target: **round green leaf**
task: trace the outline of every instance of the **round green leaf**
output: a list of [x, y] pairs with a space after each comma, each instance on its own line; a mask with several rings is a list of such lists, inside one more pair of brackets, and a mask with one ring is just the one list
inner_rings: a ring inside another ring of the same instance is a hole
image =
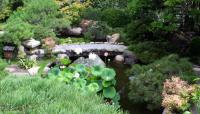
[[71, 63], [71, 60], [69, 59], [64, 58], [66, 59], [60, 59], [61, 64], [63, 65], [67, 65]]
[[101, 76], [102, 72], [104, 68], [103, 66], [94, 66], [93, 68], [92, 66], [92, 71], [91, 71], [94, 76]]
[[81, 87], [85, 87], [87, 82], [86, 80], [82, 79], [78, 78], [80, 79], [76, 79], [76, 83], [78, 83]]
[[116, 91], [114, 87], [107, 87], [109, 88], [104, 88], [103, 91], [103, 96], [106, 98], [110, 98], [111, 99], [115, 97], [116, 93]]
[[106, 81], [110, 81], [115, 78], [116, 74], [114, 70], [113, 69], [105, 68], [104, 68], [102, 72], [102, 76], [101, 74], [102, 79], [104, 79]]
[[182, 114], [193, 114], [191, 112], [187, 111], [186, 111]]
[[81, 73], [86, 71], [86, 67], [85, 66], [81, 64], [77, 64], [75, 67], [76, 71]]
[[108, 87], [112, 85], [112, 81], [103, 81], [102, 83], [103, 87]]
[[96, 83], [92, 83], [88, 85], [88, 87], [89, 91], [93, 92], [97, 92], [99, 89], [99, 85]]

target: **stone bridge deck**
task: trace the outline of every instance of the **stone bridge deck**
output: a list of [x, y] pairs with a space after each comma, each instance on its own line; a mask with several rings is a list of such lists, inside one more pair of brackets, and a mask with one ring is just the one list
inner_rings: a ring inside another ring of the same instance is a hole
[[64, 53], [70, 51], [70, 52], [74, 52], [81, 51], [82, 53], [86, 52], [101, 51], [116, 52], [123, 52], [128, 49], [128, 47], [123, 45], [117, 44], [111, 44], [107, 43], [109, 44], [70, 44], [62, 45], [58, 45], [53, 48], [53, 53]]

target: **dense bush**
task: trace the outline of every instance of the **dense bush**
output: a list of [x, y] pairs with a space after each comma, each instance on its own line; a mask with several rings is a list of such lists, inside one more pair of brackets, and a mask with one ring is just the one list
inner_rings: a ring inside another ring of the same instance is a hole
[[101, 21], [102, 17], [102, 11], [100, 9], [94, 8], [88, 8], [84, 10], [81, 12], [81, 14], [83, 19], [93, 20], [97, 21]]
[[170, 55], [168, 56], [163, 58], [151, 64], [147, 65], [134, 65], [130, 71], [129, 70], [130, 79], [131, 77], [129, 89], [130, 88], [129, 96], [130, 100], [134, 103], [143, 103], [147, 104], [148, 109], [153, 109], [160, 108], [161, 106], [161, 102], [162, 98], [161, 98], [163, 87], [163, 83], [165, 79], [169, 78], [173, 75], [176, 75], [187, 81], [192, 82], [193, 80], [196, 76], [193, 72], [192, 68], [192, 64], [185, 59], [181, 59], [176, 55]]
[[53, 0], [42, 0], [44, 1], [38, 0], [30, 0], [30, 1], [26, 3], [24, 7], [16, 12], [10, 17], [8, 21], [13, 20], [17, 19], [15, 18], [19, 18], [23, 21], [28, 23], [32, 25], [39, 25], [45, 27], [47, 27], [53, 29], [57, 27], [65, 27], [69, 25], [69, 21], [68, 20], [64, 20], [63, 17], [62, 13], [61, 13], [58, 11], [59, 7]]
[[121, 8], [125, 8], [127, 6], [128, 0], [91, 0], [93, 8], [94, 7], [103, 9], [110, 8], [115, 8], [116, 9]]
[[[9, 35], [10, 35], [9, 39], [15, 38], [17, 42], [21, 41], [21, 40], [30, 38], [30, 34], [38, 39], [46, 37], [51, 37], [55, 36], [55, 29], [59, 27], [67, 27], [70, 25], [70, 21], [66, 19], [64, 19], [64, 15], [59, 11], [59, 5], [58, 5], [52, 0], [42, 0], [44, 1], [38, 0], [27, 0], [22, 8], [19, 9], [11, 15], [7, 22], [11, 27], [9, 28], [10, 27], [5, 27], [5, 29], [7, 29]], [[10, 28], [13, 29], [17, 28], [15, 27], [19, 27], [16, 29], [20, 29], [23, 28], [23, 30], [20, 34], [17, 32], [13, 31], [9, 31]], [[18, 26], [16, 25], [22, 24], [22, 26]], [[32, 35], [32, 32], [34, 32], [34, 35]], [[22, 36], [19, 36], [21, 35], [22, 33]], [[23, 38], [20, 37], [24, 36], [23, 37]], [[7, 41], [5, 40], [4, 40], [5, 42]]]
[[32, 26], [29, 24], [20, 20], [21, 19], [16, 18], [15, 20], [9, 22], [5, 27], [6, 33], [5, 32], [4, 36], [0, 37], [0, 42], [11, 43], [18, 44], [16, 45], [20, 44], [20, 42], [26, 39], [29, 39], [34, 36], [34, 33], [32, 29]]
[[166, 48], [170, 48], [169, 47], [168, 43], [164, 42], [159, 42], [147, 41], [143, 41], [145, 42], [134, 43], [131, 45], [130, 45], [129, 49], [133, 51], [137, 56], [142, 63], [147, 64], [155, 61], [159, 59], [168, 54], [169, 54], [166, 50], [168, 49]]
[[80, 17], [81, 12], [89, 7], [90, 7], [91, 3], [90, 0], [83, 0], [85, 1], [77, 0], [53, 0], [56, 1], [60, 6], [59, 10], [64, 14], [66, 20], [70, 20], [73, 23], [77, 23], [80, 19], [81, 15]]
[[54, 37], [52, 38], [56, 37], [56, 36], [55, 32], [51, 29], [50, 29], [47, 27], [38, 26], [34, 26], [33, 31], [34, 29], [34, 38], [37, 39], [41, 39], [49, 37]]
[[91, 40], [95, 40], [96, 41], [101, 40], [105, 40], [106, 39], [106, 35], [108, 35], [111, 31], [111, 29], [106, 23], [102, 22], [98, 22], [96, 23], [91, 25], [88, 29], [88, 30], [84, 35], [86, 39]]
[[130, 18], [129, 18], [127, 13], [126, 12], [126, 11], [118, 9], [112, 9], [111, 8], [103, 10], [102, 15], [102, 20], [108, 23], [109, 26], [114, 27], [120, 27], [124, 26], [129, 22]]
[[17, 114], [26, 113], [40, 113], [45, 114], [43, 113], [54, 114], [64, 113], [77, 114], [93, 114], [91, 113], [98, 114], [123, 114], [123, 112], [118, 110], [116, 107], [108, 105], [109, 104], [103, 104], [103, 103], [102, 99], [97, 96], [93, 94], [82, 94], [77, 90], [73, 88], [62, 83], [58, 83], [57, 81], [53, 80], [47, 80], [35, 77], [34, 78], [26, 77], [9, 77], [0, 81], [0, 105], [1, 103], [0, 109], [0, 113], [13, 113]]

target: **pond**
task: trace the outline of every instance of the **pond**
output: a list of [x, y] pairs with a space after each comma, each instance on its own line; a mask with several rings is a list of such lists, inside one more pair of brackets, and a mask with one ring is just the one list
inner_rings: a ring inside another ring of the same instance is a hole
[[117, 89], [120, 93], [121, 98], [120, 101], [120, 105], [123, 110], [127, 111], [131, 114], [162, 114], [162, 111], [161, 110], [151, 111], [147, 110], [145, 106], [143, 105], [141, 106], [135, 105], [134, 106], [128, 98], [128, 85], [129, 79], [127, 75], [127, 73], [126, 73], [129, 68], [129, 66], [122, 64], [121, 64], [114, 62], [110, 62], [106, 64], [108, 65], [107, 66], [111, 68], [115, 69], [117, 75], [116, 79], [117, 77]]

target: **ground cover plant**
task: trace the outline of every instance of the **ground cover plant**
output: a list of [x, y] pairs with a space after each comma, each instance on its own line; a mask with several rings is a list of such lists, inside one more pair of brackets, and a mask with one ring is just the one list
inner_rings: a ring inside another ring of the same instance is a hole
[[[71, 85], [78, 89], [84, 93], [91, 92], [99, 93], [101, 95], [106, 99], [108, 103], [118, 105], [120, 98], [119, 94], [117, 93], [115, 88], [116, 82], [115, 78], [116, 74], [114, 70], [112, 69], [106, 68], [102, 66], [95, 66], [91, 68], [85, 66], [85, 65], [80, 64], [76, 64], [66, 67], [66, 66], [55, 66], [52, 70], [48, 72], [47, 78], [49, 79], [53, 79], [58, 80], [61, 82], [63, 82], [69, 85]], [[61, 63], [63, 65], [63, 64], [66, 65], [70, 63], [70, 61], [64, 60], [62, 60]]]

